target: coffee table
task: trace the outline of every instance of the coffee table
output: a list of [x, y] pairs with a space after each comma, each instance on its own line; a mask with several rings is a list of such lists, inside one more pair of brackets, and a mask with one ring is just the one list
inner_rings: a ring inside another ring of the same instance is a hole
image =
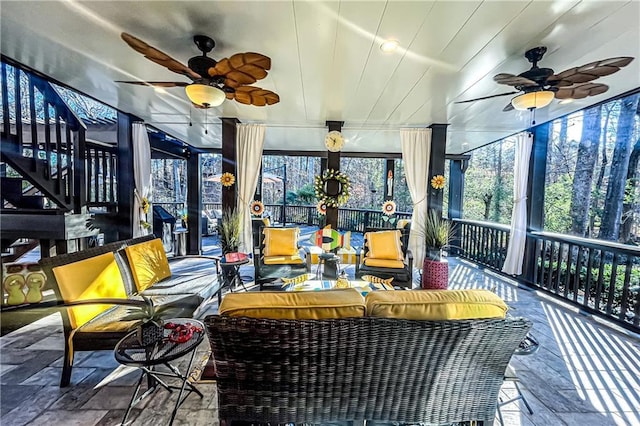
[[[141, 370], [141, 374], [134, 392], [121, 424], [126, 424], [127, 418], [132, 408], [144, 398], [154, 392], [159, 385], [169, 391], [180, 390], [169, 424], [173, 423], [178, 409], [188, 395], [194, 392], [202, 398], [203, 394], [192, 384], [188, 381], [188, 377], [198, 345], [203, 341], [206, 333], [204, 325], [198, 321], [186, 318], [169, 319], [166, 323], [171, 322], [177, 325], [184, 325], [189, 324], [197, 327], [199, 331], [194, 331], [192, 336], [189, 340], [182, 342], [172, 342], [166, 337], [171, 330], [165, 330], [165, 337], [161, 340], [143, 347], [138, 340], [136, 331], [131, 332], [121, 339], [114, 349], [115, 358], [121, 365], [134, 366]], [[180, 372], [178, 368], [169, 363], [190, 353], [189, 365], [184, 373]], [[161, 377], [167, 377], [180, 379], [181, 385], [177, 386], [166, 383]], [[146, 392], [138, 396], [144, 377], [147, 377], [149, 386]], [[160, 371], [155, 368], [161, 364], [167, 367], [170, 371]], [[187, 394], [183, 397], [185, 390]]]
[[[302, 283], [294, 284], [289, 284], [283, 287], [285, 291], [319, 291], [332, 289], [336, 288], [336, 281], [326, 280], [309, 280]], [[363, 295], [363, 296], [372, 291], [383, 290], [394, 290], [393, 286], [385, 284], [371, 283], [360, 280], [352, 280], [349, 284], [350, 287], [358, 289]]]

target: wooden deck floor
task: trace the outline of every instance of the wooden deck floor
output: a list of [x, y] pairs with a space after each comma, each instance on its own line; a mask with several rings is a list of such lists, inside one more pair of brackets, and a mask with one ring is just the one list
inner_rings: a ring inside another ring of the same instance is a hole
[[[640, 425], [640, 339], [636, 336], [602, 325], [592, 318], [568, 308], [464, 262], [451, 258], [450, 265], [451, 288], [494, 288], [511, 307], [511, 314], [529, 318], [535, 323], [534, 332], [542, 348], [532, 356], [514, 357], [512, 365], [521, 381], [521, 387], [535, 413], [529, 415], [519, 401], [502, 408], [506, 425]], [[110, 350], [77, 354], [71, 387], [61, 389], [57, 386], [60, 376], [63, 341], [60, 317], [55, 314], [0, 338], [0, 424], [5, 425], [119, 425], [139, 374], [131, 369], [118, 367]], [[215, 385], [200, 384], [205, 396], [203, 400], [192, 394], [179, 411], [175, 424], [194, 425], [217, 424]], [[164, 424], [169, 416], [175, 396], [161, 390], [145, 401], [131, 414], [135, 424], [146, 425]], [[501, 396], [506, 399], [515, 395], [513, 383], [505, 383]], [[216, 304], [210, 306], [209, 312], [216, 312]]]

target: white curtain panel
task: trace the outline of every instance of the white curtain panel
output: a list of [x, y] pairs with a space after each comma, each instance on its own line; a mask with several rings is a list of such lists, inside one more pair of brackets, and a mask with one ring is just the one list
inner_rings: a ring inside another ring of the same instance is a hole
[[514, 198], [510, 230], [510, 239], [502, 272], [513, 275], [518, 275], [522, 274], [522, 267], [526, 237], [526, 228], [527, 216], [526, 199], [529, 167], [529, 163], [533, 141], [532, 134], [525, 132], [518, 135], [514, 168]]
[[242, 226], [240, 236], [239, 251], [245, 253], [252, 253], [253, 249], [250, 203], [253, 201], [253, 197], [257, 184], [261, 162], [264, 140], [265, 130], [265, 126], [260, 124], [239, 124], [237, 130], [237, 145], [236, 149], [237, 171], [237, 188], [238, 192], [237, 207]]
[[143, 197], [149, 199], [151, 192], [151, 153], [147, 130], [145, 123], [133, 123], [132, 128], [133, 158], [135, 188], [134, 193], [133, 220], [133, 236], [136, 237], [149, 234], [150, 230], [142, 226], [141, 222], [152, 222], [147, 216], [152, 216], [151, 210], [148, 214], [145, 214], [142, 205]]
[[431, 143], [431, 129], [401, 129], [401, 147], [407, 184], [413, 203], [413, 210], [411, 228], [409, 240], [409, 249], [413, 252], [415, 266], [422, 269], [426, 249], [419, 231], [424, 227], [427, 211], [427, 192], [429, 181], [429, 162]]

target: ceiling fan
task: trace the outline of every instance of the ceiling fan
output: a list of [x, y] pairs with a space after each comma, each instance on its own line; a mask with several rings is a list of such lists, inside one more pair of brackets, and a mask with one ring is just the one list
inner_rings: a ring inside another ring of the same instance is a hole
[[593, 62], [577, 67], [571, 68], [557, 74], [551, 68], [539, 68], [538, 63], [547, 51], [547, 47], [541, 46], [526, 51], [525, 56], [532, 65], [531, 69], [518, 75], [502, 73], [496, 75], [492, 78], [497, 83], [515, 87], [517, 91], [510, 92], [461, 101], [454, 103], [465, 103], [497, 97], [517, 94], [502, 111], [510, 111], [514, 109], [523, 110], [531, 110], [549, 105], [554, 98], [563, 100], [574, 99], [580, 99], [601, 94], [608, 90], [609, 86], [599, 83], [590, 83], [595, 79], [615, 73], [632, 61], [634, 57], [616, 57]]
[[198, 35], [193, 37], [194, 42], [203, 55], [190, 58], [187, 66], [130, 34], [123, 32], [120, 37], [132, 48], [143, 55], [148, 59], [176, 73], [181, 74], [189, 78], [192, 82], [156, 81], [117, 81], [115, 82], [160, 87], [184, 87], [188, 98], [196, 107], [203, 108], [218, 106], [226, 99], [234, 99], [241, 104], [260, 106], [271, 105], [280, 101], [279, 96], [274, 92], [254, 86], [249, 86], [258, 80], [266, 77], [271, 65], [270, 58], [261, 54], [252, 52], [235, 54], [230, 57], [217, 61], [207, 55], [215, 46], [214, 40], [208, 36]]

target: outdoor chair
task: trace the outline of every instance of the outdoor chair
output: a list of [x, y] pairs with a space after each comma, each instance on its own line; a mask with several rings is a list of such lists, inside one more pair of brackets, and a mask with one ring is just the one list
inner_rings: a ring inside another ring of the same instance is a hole
[[412, 286], [413, 255], [408, 248], [410, 225], [408, 224], [400, 229], [386, 229], [372, 228], [367, 230], [364, 235], [364, 245], [362, 254], [360, 257], [361, 262], [356, 263], [356, 277], [361, 277], [364, 275], [373, 275], [382, 278], [394, 278], [392, 285], [411, 288]]
[[299, 246], [299, 228], [290, 228], [265, 226], [263, 219], [253, 220], [254, 254], [254, 270], [255, 282], [260, 285], [260, 291], [267, 284], [272, 283], [280, 278], [291, 278], [311, 271], [311, 256], [308, 248]]

